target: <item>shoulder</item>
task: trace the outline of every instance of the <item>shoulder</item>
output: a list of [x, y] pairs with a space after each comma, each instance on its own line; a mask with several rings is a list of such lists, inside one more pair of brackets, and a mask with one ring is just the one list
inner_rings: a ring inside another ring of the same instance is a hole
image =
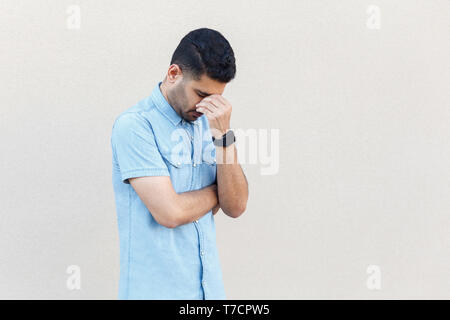
[[148, 96], [147, 98], [143, 99], [133, 106], [127, 109], [118, 115], [115, 119], [113, 123], [113, 128], [119, 128], [131, 126], [144, 126], [151, 127], [151, 119], [155, 117], [155, 108], [152, 102]]
[[124, 112], [118, 116], [115, 120], [112, 128], [111, 137], [111, 141], [115, 144], [119, 144], [124, 143], [128, 144], [133, 143], [140, 143], [151, 140], [153, 136], [153, 130], [151, 125], [149, 121], [139, 112]]
[[117, 127], [118, 126], [124, 126], [131, 125], [135, 123], [140, 122], [144, 119], [143, 118], [139, 112], [135, 112], [125, 111], [118, 115], [115, 119], [113, 124], [113, 128]]
[[113, 132], [118, 130], [131, 129], [151, 129], [151, 123], [148, 118], [148, 115], [143, 111], [125, 111], [116, 117], [113, 124]]

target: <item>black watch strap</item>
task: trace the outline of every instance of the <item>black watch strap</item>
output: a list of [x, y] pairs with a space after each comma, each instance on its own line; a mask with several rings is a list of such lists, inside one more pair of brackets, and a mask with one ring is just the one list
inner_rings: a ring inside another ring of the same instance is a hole
[[230, 145], [236, 141], [236, 139], [233, 131], [230, 129], [219, 139], [217, 139], [213, 136], [212, 138], [214, 145], [222, 147], [226, 147]]

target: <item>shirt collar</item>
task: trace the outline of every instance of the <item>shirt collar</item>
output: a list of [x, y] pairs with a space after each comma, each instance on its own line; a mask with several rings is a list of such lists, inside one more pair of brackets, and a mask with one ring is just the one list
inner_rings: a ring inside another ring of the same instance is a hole
[[182, 117], [178, 115], [178, 114], [168, 102], [162, 93], [160, 87], [160, 86], [162, 82], [161, 80], [154, 88], [153, 93], [152, 91], [151, 97], [155, 105], [159, 110], [162, 113], [172, 122], [174, 126], [176, 126], [181, 122], [182, 118]]

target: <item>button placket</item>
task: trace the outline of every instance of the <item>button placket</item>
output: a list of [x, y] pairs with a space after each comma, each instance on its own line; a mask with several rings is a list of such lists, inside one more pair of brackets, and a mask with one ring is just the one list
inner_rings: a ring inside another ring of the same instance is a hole
[[[206, 258], [205, 242], [204, 233], [198, 218], [194, 222], [199, 238], [199, 254], [200, 260], [202, 267], [201, 280], [201, 284], [203, 288], [204, 296], [207, 297], [208, 295], [207, 285], [208, 265]], [[202, 154], [203, 148], [202, 133], [202, 123], [199, 121], [195, 121], [193, 124], [193, 130], [194, 134], [191, 136], [193, 149], [193, 161], [192, 168], [200, 168], [199, 164], [202, 163]], [[197, 171], [193, 169], [193, 172]]]
[[195, 224], [199, 235], [199, 242], [200, 258], [202, 266], [202, 285], [204, 286], [206, 283], [205, 279], [207, 270], [206, 270], [204, 257], [206, 253], [204, 245], [204, 235], [201, 227], [199, 224], [198, 220], [195, 220]]
[[201, 121], [200, 123], [198, 119], [197, 121], [194, 122], [193, 128], [194, 132], [193, 137], [193, 145], [194, 149], [193, 158], [193, 167], [197, 167], [201, 162], [202, 152], [202, 133], [201, 135], [202, 128]]
[[[190, 142], [190, 148], [191, 154], [194, 150], [194, 145], [193, 140], [194, 142], [194, 137], [192, 133], [191, 135], [190, 128], [192, 128], [192, 124], [183, 119], [181, 121], [181, 126], [186, 134], [188, 142], [189, 140]], [[185, 127], [187, 126], [188, 128]]]

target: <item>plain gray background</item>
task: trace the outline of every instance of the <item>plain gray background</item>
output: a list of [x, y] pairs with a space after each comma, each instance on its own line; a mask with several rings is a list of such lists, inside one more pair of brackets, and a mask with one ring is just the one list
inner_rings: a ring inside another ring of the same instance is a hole
[[[261, 175], [261, 164], [243, 164], [251, 188], [247, 211], [238, 219], [230, 219], [221, 212], [216, 215], [217, 240], [228, 299], [450, 298], [450, 105], [450, 25], [448, 0], [346, 1], [211, 1], [60, 1], [0, 1], [0, 220], [0, 299], [116, 299], [118, 286], [119, 248], [111, 170], [110, 133], [115, 116], [149, 94], [156, 83], [164, 78], [172, 54], [182, 37], [194, 28], [207, 27], [218, 30], [230, 41], [236, 56], [237, 74], [223, 94], [233, 105], [232, 128], [266, 130], [279, 128], [279, 171], [273, 175]], [[66, 268], [72, 264], [81, 267], [81, 290], [68, 290]], [[371, 291], [366, 284], [370, 264], [381, 269], [381, 289]], [[71, 5], [80, 6], [80, 29], [69, 29], [67, 8]], [[380, 9], [379, 30], [368, 27], [368, 9], [373, 4]]]

